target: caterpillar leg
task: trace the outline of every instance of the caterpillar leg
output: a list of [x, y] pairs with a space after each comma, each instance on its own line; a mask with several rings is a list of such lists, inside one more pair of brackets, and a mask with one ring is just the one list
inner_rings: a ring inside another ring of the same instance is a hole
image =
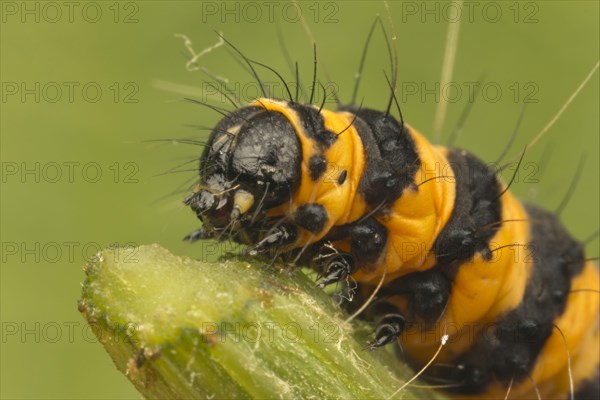
[[[317, 283], [321, 288], [342, 281], [351, 276], [355, 268], [355, 259], [352, 254], [337, 251], [334, 247], [329, 244], [325, 244], [321, 248], [318, 255], [312, 260], [323, 270], [323, 278]], [[404, 331], [406, 324], [405, 317], [394, 309], [390, 304], [384, 303], [378, 303], [379, 308], [378, 313], [381, 317], [379, 318], [375, 332], [375, 339], [367, 344], [366, 349], [372, 350], [390, 343], [396, 340]], [[368, 248], [373, 244], [363, 242]], [[366, 231], [363, 227], [358, 230]]]
[[[354, 270], [355, 264], [354, 258], [351, 254], [334, 251], [327, 254], [320, 254], [314, 258], [318, 266], [322, 266], [323, 276], [319, 281], [317, 286], [323, 288], [331, 284], [342, 281], [351, 275]], [[324, 250], [329, 250], [330, 248], [324, 245]]]
[[[367, 264], [375, 262], [380, 258], [384, 251], [387, 238], [387, 230], [373, 218], [371, 217], [355, 223], [340, 227], [331, 233], [327, 238], [328, 242], [322, 244], [313, 260], [317, 268], [323, 271], [324, 276], [319, 286], [324, 287], [330, 284], [341, 281], [351, 275], [354, 271], [357, 265], [363, 266]], [[348, 253], [341, 252], [331, 245], [329, 241], [347, 240], [349, 238], [351, 251]]]
[[214, 237], [214, 233], [210, 232], [203, 228], [200, 228], [190, 233], [183, 238], [184, 241], [195, 242], [199, 240], [209, 239], [210, 238]]
[[390, 313], [382, 316], [378, 322], [375, 335], [375, 339], [367, 344], [366, 348], [372, 351], [379, 347], [386, 345], [395, 341], [403, 332], [406, 326], [406, 321], [404, 315], [397, 313]]
[[282, 224], [272, 229], [269, 234], [257, 243], [247, 249], [248, 255], [255, 255], [276, 248], [284, 246], [296, 240], [297, 230], [292, 224]]
[[393, 281], [382, 291], [382, 295], [390, 299], [396, 296], [403, 295], [408, 296], [408, 306], [405, 314], [394, 305], [384, 299], [380, 303], [376, 304], [373, 313], [378, 321], [374, 340], [367, 345], [368, 349], [372, 350], [390, 343], [399, 337], [407, 326], [421, 321], [426, 326], [430, 326], [436, 322], [443, 312], [447, 304], [451, 289], [450, 281], [437, 267], [430, 270], [411, 274]]
[[384, 294], [389, 296], [400, 295], [407, 295], [409, 299], [408, 302], [408, 312], [411, 320], [423, 322], [427, 326], [434, 324], [440, 317], [446, 307], [451, 291], [451, 283], [445, 274], [441, 271], [439, 267], [434, 267], [426, 271], [420, 272], [416, 272], [392, 281], [384, 291]]

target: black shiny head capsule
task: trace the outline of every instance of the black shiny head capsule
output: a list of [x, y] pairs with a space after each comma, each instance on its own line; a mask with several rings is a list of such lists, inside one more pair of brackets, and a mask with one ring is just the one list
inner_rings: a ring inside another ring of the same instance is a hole
[[195, 192], [184, 201], [190, 207], [209, 229], [223, 227], [244, 218], [251, 209], [254, 214], [279, 205], [289, 200], [300, 182], [301, 174], [302, 152], [300, 142], [292, 125], [283, 114], [258, 107], [251, 106], [240, 109], [226, 117], [218, 123], [212, 133], [200, 162], [200, 181]]
[[302, 154], [300, 142], [290, 122], [280, 113], [268, 111], [263, 111], [248, 120], [239, 130], [229, 162], [229, 176], [245, 190], [253, 194], [258, 201], [266, 192], [264, 203], [266, 207], [272, 207], [281, 204], [290, 198], [300, 181]]

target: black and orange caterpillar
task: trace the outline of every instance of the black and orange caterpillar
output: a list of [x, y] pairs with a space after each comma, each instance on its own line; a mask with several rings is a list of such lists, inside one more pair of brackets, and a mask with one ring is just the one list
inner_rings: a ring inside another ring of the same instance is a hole
[[598, 268], [585, 258], [582, 246], [568, 234], [554, 214], [517, 200], [489, 166], [465, 150], [434, 146], [413, 128], [384, 111], [352, 106], [333, 111], [294, 100], [261, 98], [226, 115], [212, 131], [200, 160], [200, 180], [186, 201], [204, 226], [186, 237], [188, 241], [218, 237], [248, 245], [248, 254], [266, 253], [310, 260], [322, 271], [321, 287], [351, 278], [359, 284], [355, 303], [362, 303], [382, 280], [383, 284], [370, 312], [377, 325], [370, 350], [400, 340], [407, 361], [418, 370], [433, 357], [440, 344], [440, 336], [423, 333], [441, 326], [448, 335], [447, 342], [424, 377], [434, 382], [446, 382], [454, 395], [478, 398], [504, 398], [509, 386], [510, 398], [568, 398], [573, 385], [575, 399], [599, 398], [600, 331], [598, 324], [599, 302], [580, 293], [600, 290]]

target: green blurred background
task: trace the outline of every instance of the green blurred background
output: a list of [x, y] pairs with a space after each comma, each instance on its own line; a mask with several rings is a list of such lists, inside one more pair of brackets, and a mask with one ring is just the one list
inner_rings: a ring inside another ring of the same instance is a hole
[[[218, 250], [211, 244], [186, 245], [180, 238], [199, 225], [190, 211], [181, 206], [182, 193], [169, 195], [194, 176], [194, 172], [162, 173], [200, 154], [201, 147], [143, 141], [162, 138], [206, 138], [204, 132], [186, 125], [214, 125], [220, 116], [212, 110], [182, 101], [184, 97], [206, 98], [205, 75], [185, 70], [189, 54], [176, 33], [187, 34], [198, 51], [218, 41], [213, 29], [222, 32], [250, 57], [275, 67], [293, 81], [276, 34], [280, 28], [292, 58], [299, 61], [303, 81], [311, 81], [312, 45], [297, 17], [299, 8], [317, 41], [321, 74], [326, 69], [345, 102], [350, 99], [352, 81], [368, 29], [378, 13], [389, 28], [390, 19], [382, 2], [301, 2], [296, 8], [270, 2], [205, 2], [183, 1], [99, 2], [6, 2], [2, 2], [1, 51], [1, 157], [2, 161], [1, 220], [2, 261], [1, 272], [1, 398], [138, 398], [137, 392], [116, 369], [76, 310], [85, 259], [110, 243], [159, 243], [175, 253], [200, 258], [214, 258]], [[484, 74], [489, 88], [475, 104], [457, 143], [493, 162], [509, 138], [525, 95], [534, 93], [521, 132], [509, 154], [514, 155], [547, 123], [598, 60], [598, 1], [594, 1], [512, 2], [470, 2], [469, 8], [463, 5], [455, 71], [450, 89], [462, 88], [462, 94], [451, 91], [442, 144], [468, 101], [468, 86]], [[573, 178], [578, 160], [584, 155], [588, 158], [579, 185], [562, 217], [573, 235], [583, 240], [599, 228], [598, 72], [543, 140], [527, 153], [528, 171], [539, 183], [526, 182], [523, 175], [513, 188], [519, 196], [553, 209], [559, 204]], [[445, 2], [404, 2], [389, 2], [391, 18], [397, 37], [402, 108], [407, 121], [430, 137], [437, 100], [430, 92], [439, 79], [448, 20], [455, 16]], [[389, 93], [382, 71], [389, 63], [380, 30], [373, 37], [359, 94], [365, 106], [384, 108]], [[212, 72], [227, 78], [242, 96], [257, 92], [249, 74], [221, 47], [199, 60]], [[599, 256], [597, 237], [586, 246], [590, 257]], [[260, 71], [266, 82], [277, 82], [269, 72]], [[545, 153], [549, 162], [536, 169]], [[192, 170], [196, 164], [188, 164], [181, 169]]]

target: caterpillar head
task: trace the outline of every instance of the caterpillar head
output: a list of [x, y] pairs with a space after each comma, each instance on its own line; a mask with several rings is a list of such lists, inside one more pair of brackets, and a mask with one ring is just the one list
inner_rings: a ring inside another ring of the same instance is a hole
[[251, 220], [261, 220], [256, 216], [263, 215], [269, 209], [280, 205], [289, 200], [300, 182], [302, 158], [302, 153], [300, 143], [292, 125], [281, 113], [266, 110], [260, 107], [250, 106], [238, 110], [222, 119], [213, 130], [200, 161], [200, 180], [192, 195], [185, 200], [208, 230], [219, 230], [232, 225], [248, 226]]

